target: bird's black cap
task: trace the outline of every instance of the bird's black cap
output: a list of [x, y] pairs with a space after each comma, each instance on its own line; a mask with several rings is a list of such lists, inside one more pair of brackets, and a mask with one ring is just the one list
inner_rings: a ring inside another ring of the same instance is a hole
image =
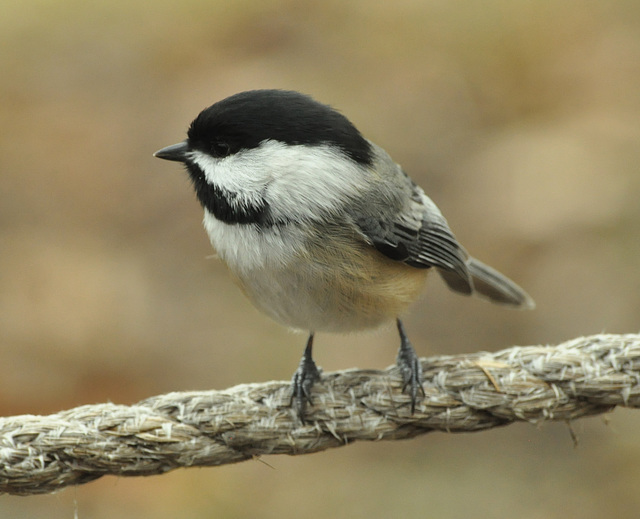
[[202, 111], [192, 123], [188, 131], [188, 141], [190, 148], [204, 151], [218, 156], [232, 154], [244, 149], [257, 148], [264, 140], [274, 140], [293, 145], [315, 145], [328, 144], [338, 147], [350, 158], [361, 165], [370, 165], [372, 161], [372, 150], [370, 144], [347, 118], [329, 106], [318, 102], [306, 95], [294, 91], [280, 90], [253, 90], [236, 94], [220, 101]]

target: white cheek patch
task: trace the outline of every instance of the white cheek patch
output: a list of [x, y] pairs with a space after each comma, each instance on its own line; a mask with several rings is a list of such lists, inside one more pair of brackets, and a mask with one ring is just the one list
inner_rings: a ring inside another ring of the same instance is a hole
[[312, 219], [326, 212], [332, 212], [344, 204], [345, 200], [366, 188], [369, 174], [367, 170], [349, 159], [339, 150], [328, 145], [313, 146], [285, 144], [277, 141], [268, 140], [263, 142], [256, 148], [242, 151], [222, 159], [212, 157], [200, 151], [191, 151], [190, 159], [202, 169], [208, 182], [234, 194], [238, 200], [251, 204], [267, 202], [274, 217], [286, 219], [292, 218]]
[[290, 146], [269, 142], [264, 144], [264, 152], [270, 152], [278, 171], [269, 184], [266, 192], [268, 201], [275, 216], [287, 217], [287, 211], [294, 211], [299, 218], [312, 219], [328, 212], [333, 212], [344, 206], [349, 199], [365, 189], [369, 181], [369, 171], [347, 158], [341, 151], [328, 145], [316, 146]]
[[249, 206], [260, 205], [264, 202], [264, 194], [265, 184], [269, 180], [262, 175], [254, 175], [254, 168], [244, 160], [237, 160], [242, 158], [240, 153], [224, 158], [216, 158], [200, 151], [190, 151], [189, 159], [201, 169], [208, 184], [216, 186], [234, 195], [234, 200]]
[[269, 179], [267, 174], [266, 176], [263, 171], [256, 171], [256, 164], [250, 157], [252, 149], [223, 158], [216, 158], [200, 151], [194, 151], [190, 152], [190, 159], [201, 168], [205, 175], [206, 180], [210, 184], [219, 186], [229, 191], [237, 193], [245, 192], [255, 192], [263, 188], [265, 184]]

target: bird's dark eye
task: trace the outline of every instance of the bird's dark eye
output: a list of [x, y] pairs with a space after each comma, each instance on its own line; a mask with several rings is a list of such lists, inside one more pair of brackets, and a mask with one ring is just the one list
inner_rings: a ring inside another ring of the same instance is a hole
[[216, 157], [222, 158], [226, 157], [231, 154], [231, 149], [230, 145], [226, 142], [218, 139], [212, 142], [211, 147], [212, 154]]

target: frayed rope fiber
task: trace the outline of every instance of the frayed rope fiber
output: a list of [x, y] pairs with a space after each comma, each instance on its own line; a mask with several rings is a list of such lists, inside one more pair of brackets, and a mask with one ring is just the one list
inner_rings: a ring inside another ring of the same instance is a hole
[[301, 424], [290, 407], [290, 382], [280, 381], [240, 385], [223, 391], [177, 392], [150, 398], [131, 406], [108, 404], [87, 405], [47, 416], [28, 415], [0, 418], [0, 493], [23, 495], [50, 493], [67, 486], [85, 483], [105, 475], [136, 476], [159, 474], [181, 467], [212, 466], [233, 463], [269, 454], [308, 454], [362, 440], [374, 441], [406, 439], [432, 431], [472, 432], [517, 422], [565, 421], [606, 412], [617, 406], [640, 407], [640, 334], [623, 335], [598, 335], [574, 339], [555, 346], [534, 346], [514, 347], [493, 353], [486, 352], [422, 359], [425, 396], [411, 415], [409, 397], [402, 393], [398, 370], [394, 366], [381, 371], [353, 369], [325, 374], [312, 391], [313, 405], [307, 408], [307, 421]]

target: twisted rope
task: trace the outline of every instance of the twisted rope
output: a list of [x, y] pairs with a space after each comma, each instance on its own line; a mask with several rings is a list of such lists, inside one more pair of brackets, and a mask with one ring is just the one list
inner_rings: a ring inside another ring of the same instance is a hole
[[426, 396], [411, 415], [408, 396], [402, 393], [398, 370], [394, 366], [382, 371], [354, 369], [326, 374], [313, 391], [313, 405], [308, 408], [308, 423], [301, 424], [289, 407], [289, 382], [271, 382], [241, 385], [222, 391], [177, 392], [150, 398], [131, 406], [109, 404], [87, 405], [48, 416], [29, 415], [0, 418], [0, 493], [23, 495], [50, 493], [69, 485], [82, 484], [106, 475], [135, 476], [158, 474], [180, 467], [223, 465], [269, 454], [308, 454], [360, 440], [393, 440], [409, 438], [432, 431], [473, 432], [520, 421], [568, 420], [609, 411], [618, 405], [635, 408], [640, 405], [640, 335], [599, 335], [574, 339], [556, 346], [514, 347], [497, 352], [422, 358]]

